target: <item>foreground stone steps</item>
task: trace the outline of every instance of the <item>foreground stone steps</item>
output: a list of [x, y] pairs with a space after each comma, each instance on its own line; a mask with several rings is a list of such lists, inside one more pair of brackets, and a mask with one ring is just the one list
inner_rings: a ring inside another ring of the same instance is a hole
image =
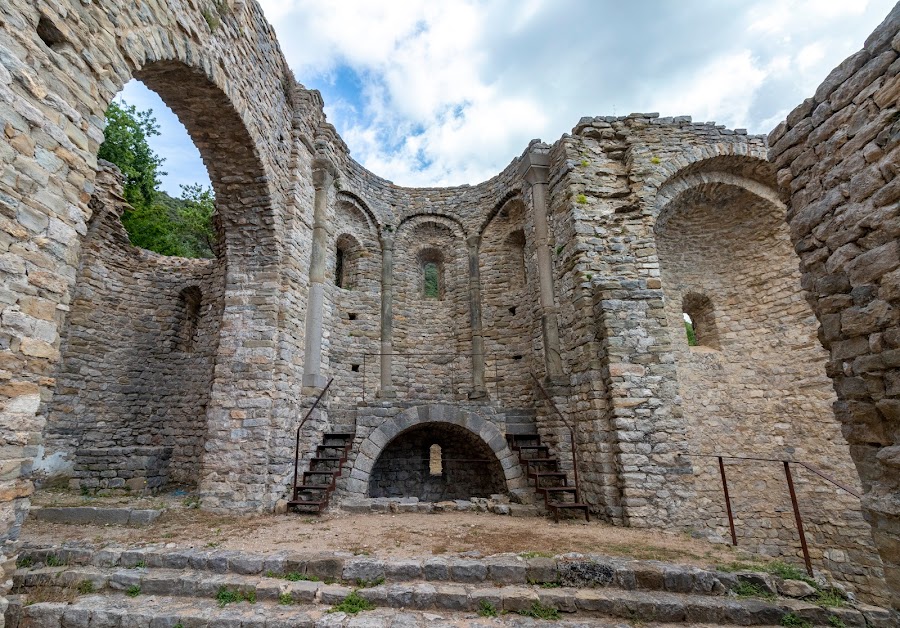
[[[222, 606], [213, 601], [159, 596], [141, 596], [133, 598], [118, 594], [108, 596], [92, 595], [84, 597], [72, 604], [58, 603], [39, 603], [25, 606], [20, 599], [14, 598], [7, 616], [7, 628], [53, 627], [80, 628], [99, 626], [126, 628], [172, 628], [180, 625], [184, 628], [196, 628], [209, 626], [235, 628], [421, 628], [511, 626], [534, 627], [553, 626], [561, 628], [631, 628], [632, 623], [598, 618], [579, 617], [575, 619], [564, 617], [557, 621], [540, 620], [514, 614], [500, 614], [496, 617], [481, 617], [475, 613], [449, 611], [433, 612], [379, 608], [353, 615], [340, 612], [328, 613], [318, 607], [276, 604], [264, 601], [253, 603], [244, 602]], [[641, 623], [642, 628], [674, 628], [674, 624], [651, 622]], [[707, 624], [693, 624], [691, 628], [707, 628]]]
[[[20, 568], [14, 573], [14, 593], [30, 597], [10, 610], [32, 608], [41, 613], [46, 600], [75, 598], [77, 607], [87, 597], [116, 600], [130, 590], [138, 601], [160, 596], [190, 603], [210, 603], [223, 589], [276, 607], [284, 600], [320, 613], [354, 593], [382, 608], [471, 614], [486, 603], [501, 612], [516, 613], [530, 609], [535, 603], [587, 621], [631, 620], [724, 625], [778, 625], [788, 613], [815, 625], [828, 625], [837, 619], [847, 627], [885, 628], [897, 625], [888, 611], [865, 605], [827, 609], [796, 599], [776, 599], [774, 594], [783, 587], [781, 580], [766, 573], [745, 572], [731, 573], [667, 563], [592, 555], [569, 554], [553, 557], [508, 554], [489, 557], [376, 558], [342, 553], [301, 554], [286, 552], [263, 554], [214, 549], [149, 547], [133, 549], [114, 547], [49, 546], [23, 548], [19, 556]], [[738, 598], [731, 591], [749, 584], [768, 594], [768, 599]], [[169, 627], [164, 621], [151, 626]]]

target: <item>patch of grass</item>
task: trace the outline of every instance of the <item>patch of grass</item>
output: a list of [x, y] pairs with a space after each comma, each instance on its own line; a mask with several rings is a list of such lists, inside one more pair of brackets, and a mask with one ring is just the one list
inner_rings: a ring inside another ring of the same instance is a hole
[[380, 576], [373, 580], [367, 580], [359, 578], [355, 581], [358, 588], [369, 588], [377, 586], [384, 584], [385, 580], [384, 576]]
[[733, 590], [738, 597], [744, 598], [749, 597], [767, 599], [774, 599], [775, 595], [763, 589], [760, 585], [743, 581], [739, 581], [732, 590]]
[[583, 158], [580, 163], [581, 166], [583, 167], [587, 167], [590, 163], [588, 159], [584, 158]]
[[363, 598], [355, 591], [348, 595], [344, 600], [327, 611], [329, 613], [343, 612], [349, 614], [356, 614], [362, 611], [372, 610], [376, 607], [373, 603]]
[[794, 565], [786, 563], [782, 561], [773, 561], [767, 563], [735, 562], [724, 565], [717, 565], [717, 569], [727, 572], [748, 571], [767, 573], [778, 576], [784, 579], [790, 579], [802, 581], [819, 590], [818, 584], [802, 569]]
[[290, 593], [283, 593], [279, 595], [278, 603], [281, 605], [293, 605], [294, 601]]
[[774, 561], [765, 565], [763, 569], [767, 572], [785, 579], [790, 579], [802, 581], [818, 589], [817, 583], [802, 569], [794, 565], [778, 561]]
[[788, 613], [783, 616], [780, 623], [782, 627], [795, 628], [812, 628], [812, 624], [807, 620], [802, 619], [793, 613]]
[[362, 555], [367, 557], [371, 553], [368, 548], [360, 547], [353, 547], [348, 550], [356, 556]]
[[654, 164], [658, 164], [662, 162], [661, 161], [659, 157], [655, 156], [652, 156], [650, 161]]
[[829, 625], [833, 628], [846, 628], [845, 623], [838, 617], [834, 615], [830, 615], [828, 619]]
[[538, 619], [551, 620], [556, 620], [560, 619], [560, 615], [559, 610], [551, 606], [544, 606], [539, 601], [534, 601], [529, 609], [518, 611], [518, 614]]
[[578, 194], [576, 197], [576, 202], [579, 204], [587, 204], [588, 200], [585, 194]]
[[558, 588], [562, 585], [558, 582], [542, 582], [544, 583], [540, 583], [541, 588], [548, 589]]
[[538, 551], [529, 551], [527, 552], [522, 552], [518, 555], [525, 559], [536, 558], [541, 557], [546, 558], [550, 558], [553, 556], [551, 553]]
[[16, 561], [16, 568], [31, 568], [34, 564], [34, 559], [30, 556], [26, 556], [21, 558]]
[[141, 568], [146, 568], [146, 562], [142, 560], [143, 561], [139, 561], [132, 567], [136, 569]]
[[89, 580], [82, 580], [78, 585], [77, 590], [79, 594], [83, 595], [87, 595], [95, 592], [95, 587], [93, 582]]
[[200, 505], [200, 498], [197, 496], [191, 496], [184, 499], [182, 503], [184, 507], [194, 509], [199, 509]]
[[223, 607], [231, 603], [239, 603], [243, 601], [246, 601], [251, 604], [256, 604], [256, 594], [255, 590], [244, 592], [227, 587], [223, 585], [218, 591], [215, 597], [220, 607]]
[[820, 590], [813, 602], [819, 606], [831, 608], [842, 608], [845, 604], [845, 600], [838, 592], [833, 589], [827, 590]]
[[184, 628], [184, 625], [180, 622], [176, 624], [171, 628]]
[[477, 612], [479, 616], [484, 617], [498, 617], [498, 612], [495, 606], [490, 602], [486, 600], [482, 600], [479, 604], [479, 607]]
[[210, 548], [216, 548], [221, 544], [218, 542], [209, 542], [207, 543], [206, 543], [205, 547]]
[[130, 597], [136, 597], [141, 594], [141, 589], [139, 585], [131, 585], [126, 591], [126, 595]]
[[65, 565], [65, 561], [53, 554], [49, 554], [46, 559], [46, 565], [49, 567], [57, 567]]

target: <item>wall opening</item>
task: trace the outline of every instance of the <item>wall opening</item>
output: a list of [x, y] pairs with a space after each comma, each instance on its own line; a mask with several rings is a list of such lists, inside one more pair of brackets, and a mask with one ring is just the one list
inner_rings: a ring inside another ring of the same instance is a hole
[[58, 27], [51, 22], [47, 17], [41, 15], [37, 27], [37, 34], [44, 44], [55, 51], [59, 51], [67, 41], [65, 37]]
[[441, 446], [437, 444], [433, 444], [429, 449], [429, 472], [432, 477], [443, 475], [443, 463]]
[[190, 286], [185, 288], [179, 293], [176, 314], [178, 318], [176, 328], [177, 338], [176, 351], [188, 353], [193, 351], [196, 336], [200, 326], [202, 298], [202, 292], [198, 286]]
[[705, 295], [690, 292], [682, 297], [682, 310], [685, 326], [686, 335], [690, 346], [703, 346], [716, 349], [720, 349], [720, 341], [716, 323], [715, 311], [711, 300]]
[[369, 496], [374, 497], [416, 497], [423, 501], [437, 501], [483, 497], [507, 492], [503, 469], [492, 450], [479, 436], [460, 426], [448, 423], [433, 422], [418, 425], [396, 436], [382, 451], [373, 468], [369, 483]]
[[433, 249], [426, 249], [420, 252], [419, 256], [421, 267], [421, 276], [422, 294], [424, 298], [429, 299], [443, 300], [444, 297], [443, 256], [440, 251]]
[[345, 233], [339, 236], [335, 242], [334, 273], [334, 282], [337, 287], [346, 290], [354, 290], [358, 284], [360, 270], [359, 261], [363, 251], [362, 246], [353, 236]]

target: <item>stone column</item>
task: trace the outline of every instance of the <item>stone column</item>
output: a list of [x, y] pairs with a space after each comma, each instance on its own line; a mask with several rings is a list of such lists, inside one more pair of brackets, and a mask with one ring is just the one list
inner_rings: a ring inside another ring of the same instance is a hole
[[546, 376], [551, 379], [556, 379], [562, 376], [558, 320], [558, 309], [555, 304], [553, 280], [553, 273], [547, 213], [547, 195], [549, 164], [548, 152], [536, 150], [547, 145], [533, 143], [522, 159], [520, 166], [520, 173], [531, 192], [531, 202], [535, 228], [535, 240], [539, 281], [542, 330]]
[[324, 286], [327, 243], [327, 219], [326, 215], [328, 191], [334, 180], [334, 170], [330, 162], [322, 159], [316, 159], [313, 165], [313, 179], [315, 190], [313, 232], [309, 275], [310, 279], [310, 288], [308, 297], [305, 330], [304, 372], [302, 382], [304, 388], [323, 388], [327, 380], [321, 373], [321, 353], [324, 307]]
[[470, 325], [472, 333], [472, 345], [473, 391], [469, 394], [470, 399], [480, 399], [486, 397], [485, 374], [484, 341], [482, 333], [482, 326], [481, 289], [479, 259], [480, 235], [472, 235], [467, 240], [468, 250]]
[[381, 310], [381, 346], [380, 367], [380, 386], [379, 397], [394, 397], [396, 392], [392, 384], [392, 312], [393, 290], [393, 269], [394, 237], [391, 232], [382, 232], [380, 238], [382, 250]]

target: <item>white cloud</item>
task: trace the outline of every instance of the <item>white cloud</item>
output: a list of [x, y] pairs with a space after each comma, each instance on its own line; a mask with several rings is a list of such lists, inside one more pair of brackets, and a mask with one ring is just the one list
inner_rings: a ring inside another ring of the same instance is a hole
[[[273, 23], [290, 64], [302, 83], [336, 93], [336, 99], [326, 98], [326, 111], [358, 160], [375, 173], [405, 185], [476, 183], [497, 173], [536, 136], [551, 142], [572, 127], [580, 116], [658, 110], [664, 115], [686, 114], [759, 133], [767, 132], [811, 92], [834, 66], [861, 46], [864, 39], [889, 11], [893, 0], [700, 0], [678, 4], [656, 4], [651, 12], [636, 3], [602, 3], [591, 0], [459, 0], [454, 2], [346, 0], [260, 0], [266, 14]], [[356, 93], [340, 92], [341, 80], [350, 68], [361, 81]]]

